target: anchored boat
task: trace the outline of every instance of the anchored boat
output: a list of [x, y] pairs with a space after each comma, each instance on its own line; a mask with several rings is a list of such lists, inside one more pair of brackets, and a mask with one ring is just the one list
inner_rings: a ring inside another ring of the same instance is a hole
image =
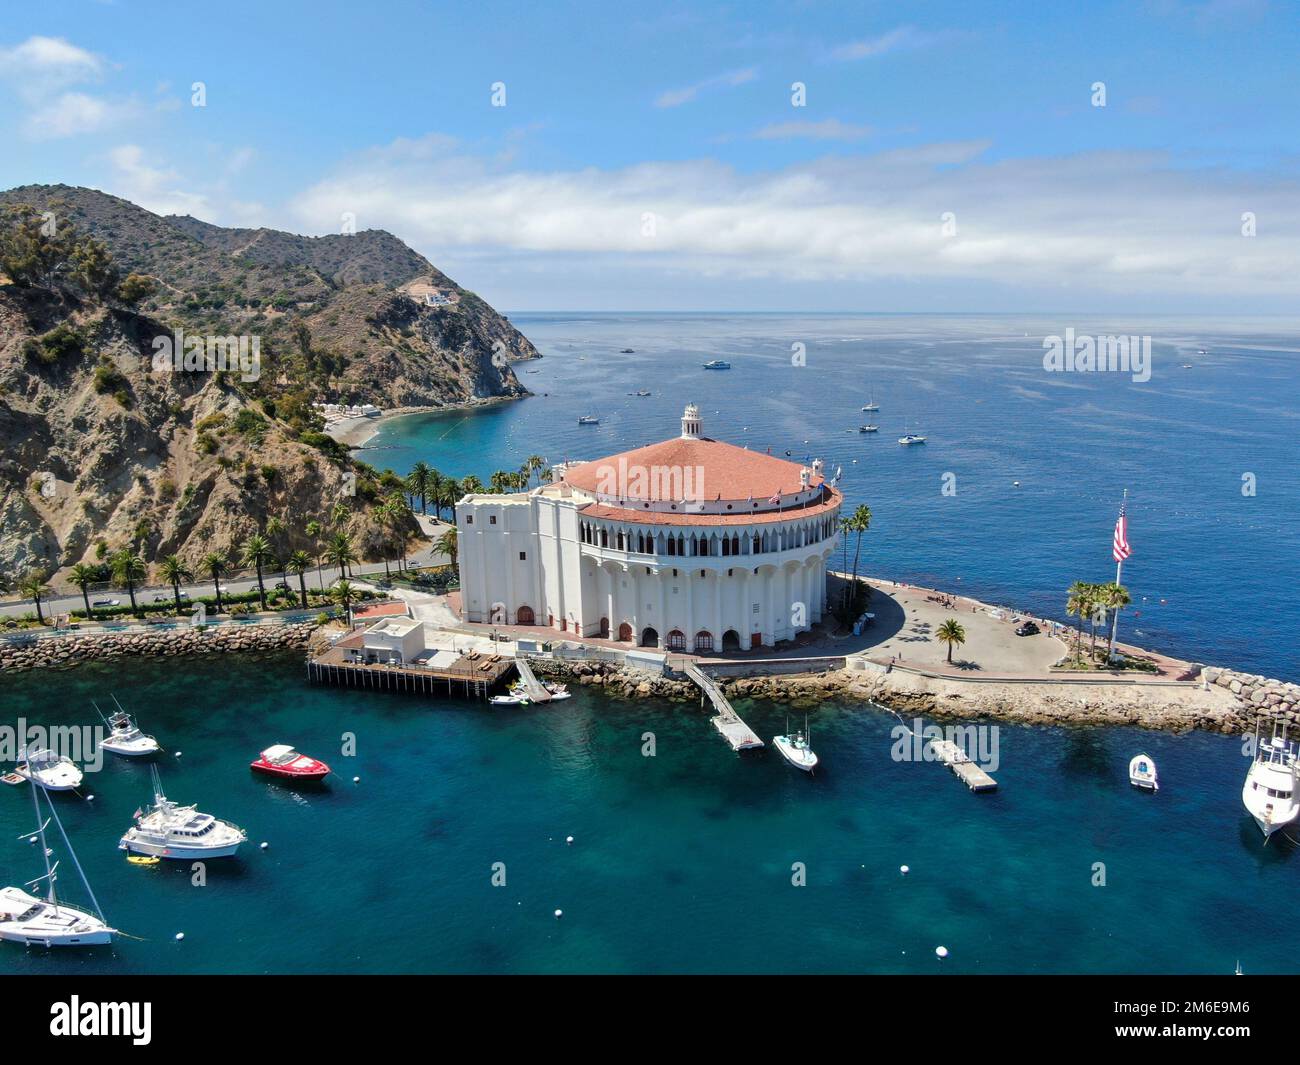
[[728, 370], [732, 367], [729, 362], [719, 359], [715, 359], [703, 364], [703, 368], [711, 370]]
[[288, 745], [273, 745], [260, 753], [260, 757], [250, 764], [250, 768], [255, 771], [278, 778], [302, 781], [319, 781], [331, 772], [330, 767], [322, 761], [300, 753]]
[[[117, 931], [106, 922], [64, 829], [43, 785], [38, 779], [33, 781], [32, 792], [37, 825], [36, 834], [45, 865], [45, 874], [25, 884], [30, 888], [43, 881], [47, 883], [47, 895], [43, 899], [13, 885], [0, 890], [0, 940], [22, 943], [27, 946], [64, 947], [90, 946], [109, 944]], [[93, 912], [70, 906], [58, 900], [56, 889], [58, 863], [51, 864], [45, 831], [53, 819], [93, 907]], [[43, 821], [40, 801], [43, 793], [51, 816]]]
[[1158, 791], [1158, 779], [1156, 767], [1154, 761], [1145, 754], [1139, 754], [1132, 759], [1129, 766], [1129, 776], [1131, 785], [1143, 790]]
[[810, 734], [805, 719], [805, 729], [789, 735], [788, 720], [787, 718], [787, 734], [775, 736], [773, 740], [774, 745], [786, 760], [797, 768], [810, 773], [818, 763], [819, 759], [810, 746], [809, 738]]
[[121, 706], [113, 695], [113, 700], [118, 709], [112, 716], [106, 718], [95, 703], [91, 703], [110, 730], [109, 735], [99, 744], [102, 748], [116, 754], [128, 757], [142, 757], [157, 753], [162, 749], [155, 738], [142, 732], [132, 718]]
[[154, 805], [145, 811], [136, 810], [136, 824], [121, 837], [119, 848], [135, 854], [173, 859], [202, 859], [234, 856], [238, 848], [248, 838], [240, 827], [198, 811], [195, 805], [182, 806], [166, 798], [163, 793], [157, 767], [151, 766], [154, 788]]
[[1247, 775], [1242, 794], [1243, 803], [1267, 840], [1276, 831], [1295, 821], [1300, 811], [1295, 794], [1298, 773], [1296, 748], [1285, 739], [1285, 735], [1260, 742], [1256, 729], [1256, 754]]
[[48, 791], [67, 791], [75, 789], [82, 781], [83, 773], [71, 760], [45, 748], [25, 749], [19, 751], [19, 762], [13, 771], [24, 779], [35, 782]]

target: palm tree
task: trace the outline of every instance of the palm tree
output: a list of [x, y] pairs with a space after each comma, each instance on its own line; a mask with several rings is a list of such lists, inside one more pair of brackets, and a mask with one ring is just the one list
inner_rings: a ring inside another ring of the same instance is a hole
[[260, 606], [264, 612], [267, 608], [267, 604], [263, 578], [263, 566], [271, 557], [271, 547], [266, 538], [260, 534], [254, 534], [245, 542], [242, 552], [242, 560], [245, 565], [255, 565], [259, 589]]
[[513, 474], [506, 471], [498, 470], [491, 474], [489, 481], [490, 490], [492, 493], [499, 494], [505, 493], [513, 481]]
[[[277, 517], [271, 517], [266, 522], [264, 534], [268, 539], [277, 558], [283, 559], [286, 553], [287, 542], [286, 537], [288, 531], [285, 522]], [[287, 585], [287, 569], [284, 562], [276, 563], [281, 566], [282, 579]]]
[[460, 484], [461, 494], [480, 494], [484, 492], [484, 486], [480, 479], [476, 476], [471, 474], [461, 479]]
[[313, 558], [305, 551], [299, 550], [292, 553], [288, 559], [288, 568], [299, 576], [302, 609], [306, 610], [308, 606], [308, 598], [305, 583], [305, 571], [312, 567]]
[[[1099, 590], [1103, 603], [1108, 609], [1116, 611], [1130, 604], [1131, 598], [1129, 591], [1123, 586], [1115, 582], [1110, 582], [1101, 586]], [[1113, 624], [1108, 641], [1107, 661], [1110, 661], [1114, 654], [1114, 641], [1115, 629]]]
[[306, 523], [305, 532], [312, 541], [314, 559], [318, 573], [318, 585], [323, 593], [323, 575], [321, 563], [321, 546], [319, 538], [322, 531], [322, 526], [320, 522], [313, 520]]
[[1077, 581], [1069, 587], [1066, 609], [1067, 615], [1079, 617], [1076, 644], [1076, 657], [1081, 657], [1082, 627], [1084, 616], [1090, 613], [1093, 607], [1092, 601], [1093, 597], [1092, 585], [1083, 581]]
[[139, 613], [135, 595], [135, 582], [147, 578], [148, 568], [143, 559], [131, 548], [127, 546], [111, 557], [111, 565], [114, 578], [123, 584], [127, 588], [131, 602], [133, 615]]
[[454, 567], [457, 563], [458, 541], [458, 530], [454, 526], [444, 531], [434, 543], [434, 549], [437, 553], [447, 556]]
[[850, 607], [850, 592], [856, 597], [857, 587], [857, 575], [860, 555], [861, 535], [869, 529], [872, 515], [869, 507], [865, 505], [858, 505], [851, 516], [842, 520], [842, 529], [846, 532], [852, 532], [856, 534], [855, 550], [852, 572], [852, 580], [845, 590], [844, 606], [847, 611]]
[[936, 629], [936, 636], [939, 641], [947, 644], [948, 648], [947, 661], [951, 665], [954, 645], [963, 645], [967, 639], [963, 626], [954, 618], [948, 618]]
[[222, 604], [220, 578], [223, 573], [229, 568], [229, 561], [226, 555], [220, 552], [210, 552], [200, 561], [200, 567], [211, 576], [214, 583], [216, 598], [216, 612], [221, 613], [223, 608]]
[[72, 583], [81, 589], [88, 619], [93, 619], [94, 615], [88, 597], [88, 586], [98, 581], [99, 577], [99, 568], [80, 563], [73, 566], [69, 572], [69, 577]]
[[180, 587], [181, 582], [192, 579], [192, 572], [177, 555], [171, 554], [162, 559], [160, 564], [162, 576], [172, 585], [177, 613], [181, 612]]
[[413, 466], [406, 479], [406, 487], [413, 497], [419, 496], [422, 514], [427, 514], [427, 499], [435, 485], [433, 478], [437, 473], [423, 461], [419, 461]]
[[343, 607], [346, 613], [349, 609], [355, 591], [351, 584], [345, 579], [340, 579], [334, 584], [330, 590], [331, 597], [340, 603]]
[[528, 478], [529, 484], [534, 473], [540, 474], [546, 467], [547, 463], [544, 457], [537, 455], [532, 455], [525, 462], [523, 469]]
[[468, 491], [464, 487], [463, 482], [459, 482], [452, 477], [441, 476], [435, 501], [437, 505], [439, 519], [441, 515], [441, 509], [444, 505], [452, 510], [452, 523], [456, 523], [456, 503]]
[[18, 586], [20, 594], [25, 598], [33, 598], [39, 624], [44, 625], [45, 623], [41, 607], [42, 598], [53, 595], [52, 589], [45, 582], [43, 574], [37, 570], [31, 570], [22, 577]]
[[395, 515], [391, 499], [387, 499], [372, 508], [372, 517], [379, 529], [381, 545], [385, 568], [385, 579], [391, 579], [388, 550], [389, 534]]
[[358, 559], [352, 544], [351, 536], [343, 531], [333, 537], [326, 549], [324, 556], [327, 561], [339, 568], [340, 581], [350, 575], [350, 565], [356, 563]]
[[331, 508], [330, 517], [331, 524], [338, 526], [342, 526], [346, 524], [351, 515], [351, 510], [345, 501], [340, 500]]

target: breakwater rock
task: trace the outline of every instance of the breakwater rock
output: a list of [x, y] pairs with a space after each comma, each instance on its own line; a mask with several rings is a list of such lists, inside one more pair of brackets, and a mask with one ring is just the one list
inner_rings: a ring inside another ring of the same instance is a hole
[[1236, 699], [1245, 728], [1252, 728], [1256, 718], [1290, 724], [1300, 722], [1300, 685], [1217, 667], [1204, 667], [1200, 676], [1206, 683], [1229, 692]]
[[42, 668], [67, 668], [82, 662], [127, 657], [168, 657], [184, 655], [277, 650], [306, 647], [317, 626], [313, 621], [295, 624], [247, 625], [172, 629], [144, 632], [81, 634], [9, 639], [0, 642], [0, 673]]

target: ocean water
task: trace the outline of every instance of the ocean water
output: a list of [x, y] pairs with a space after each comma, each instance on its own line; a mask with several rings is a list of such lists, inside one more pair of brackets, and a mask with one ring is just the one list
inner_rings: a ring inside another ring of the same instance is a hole
[[[696, 703], [620, 700], [586, 689], [549, 709], [493, 710], [482, 704], [308, 687], [299, 655], [131, 662], [0, 680], [5, 718], [63, 724], [92, 720], [88, 701], [115, 690], [168, 749], [159, 762], [169, 796], [243, 825], [251, 839], [237, 859], [208, 862], [206, 886], [194, 886], [188, 862], [132, 867], [115, 845], [149, 791], [147, 766], [113, 757], [74, 795], [53, 798], [107, 917], [134, 937], [94, 952], [47, 952], [0, 944], [7, 971], [40, 973], [779, 972], [785, 973], [1232, 972], [1296, 971], [1300, 931], [1285, 919], [1300, 871], [1295, 844], [1275, 838], [1267, 847], [1239, 804], [1245, 762], [1238, 739], [1201, 734], [1178, 736], [1124, 730], [1000, 728], [996, 794], [972, 795], [942, 765], [893, 759], [895, 717], [870, 707], [822, 705], [809, 722], [823, 764], [812, 778], [787, 766], [773, 749], [732, 754]], [[250, 773], [247, 763], [271, 742], [290, 742], [333, 763], [337, 775], [319, 789], [295, 791]], [[0, 875], [10, 884], [38, 875], [39, 854], [18, 836], [33, 826], [26, 785], [0, 791]], [[1127, 785], [1126, 762], [1140, 749], [1157, 759], [1163, 788], [1153, 797]], [[787, 707], [742, 702], [741, 713], [764, 737], [785, 730]], [[70, 861], [61, 854], [65, 897], [82, 898]], [[357, 739], [354, 758], [339, 754], [345, 732]], [[492, 886], [494, 863], [504, 863], [505, 886]], [[804, 867], [807, 886], [793, 886], [795, 862]], [[655, 756], [643, 755], [647, 732], [654, 736]]]
[[[822, 456], [831, 472], [839, 465], [848, 505], [870, 504], [874, 522], [863, 542], [863, 571], [969, 594], [1064, 620], [1065, 589], [1075, 580], [1112, 580], [1111, 537], [1122, 493], [1128, 488], [1132, 556], [1122, 574], [1135, 602], [1123, 618], [1122, 638], [1189, 658], [1297, 680], [1300, 610], [1292, 585], [1299, 542], [1300, 321], [1244, 319], [1213, 322], [940, 316], [513, 315], [546, 358], [516, 368], [535, 398], [467, 413], [413, 416], [388, 422], [361, 457], [404, 474], [419, 459], [455, 477], [517, 468], [533, 453], [550, 460], [591, 459], [678, 434], [684, 403], [700, 405], [706, 435], [797, 459]], [[1050, 373], [1043, 369], [1043, 337], [1080, 333], [1151, 336], [1152, 374], [1145, 384], [1118, 372]], [[909, 429], [927, 434], [925, 446], [903, 448], [895, 441]], [[712, 357], [731, 361], [731, 371], [702, 370]], [[599, 414], [600, 426], [578, 427], [579, 415]], [[855, 431], [868, 417], [881, 427], [875, 435]], [[869, 416], [859, 410], [872, 395], [881, 410]], [[795, 343], [804, 345], [804, 365], [793, 365]]]
[[[1246, 766], [1239, 738], [1103, 729], [998, 728], [998, 792], [972, 796], [943, 766], [893, 758], [895, 717], [873, 706], [822, 704], [809, 721], [822, 765], [811, 779], [785, 765], [772, 748], [733, 755], [696, 703], [616, 699], [585, 689], [548, 709], [494, 710], [480, 704], [308, 687], [298, 654], [89, 664], [70, 671], [0, 677], [0, 722], [93, 723], [90, 701], [114, 690], [169, 750], [159, 761], [169, 796], [245, 826], [251, 840], [236, 861], [208, 863], [206, 887], [193, 886], [188, 865], [129, 866], [115, 844], [149, 794], [146, 766], [110, 759], [81, 792], [54, 799], [108, 918], [131, 935], [106, 952], [49, 954], [0, 944], [2, 960], [14, 972], [541, 972], [1168, 972], [1297, 971], [1300, 931], [1286, 919], [1300, 872], [1296, 844], [1276, 837], [1267, 847], [1239, 803]], [[864, 568], [1061, 616], [1068, 583], [1111, 576], [1110, 535], [1121, 490], [1129, 487], [1133, 555], [1124, 572], [1136, 599], [1124, 635], [1195, 658], [1295, 678], [1296, 418], [1298, 328], [1257, 322], [1186, 324], [743, 316], [515, 316], [547, 358], [519, 369], [537, 398], [467, 414], [408, 417], [388, 424], [365, 457], [403, 471], [420, 458], [455, 476], [518, 467], [525, 457], [590, 458], [674, 434], [685, 401], [700, 403], [708, 434], [843, 466], [847, 499], [872, 505]], [[1045, 374], [1040, 338], [1070, 325], [1079, 331], [1149, 333], [1155, 338], [1155, 373], [1144, 386], [1112, 374]], [[0, 878], [18, 884], [40, 872], [39, 854], [18, 836], [32, 827], [26, 787], [0, 788]], [[249, 773], [257, 751], [281, 741], [330, 761], [337, 775], [320, 789], [295, 791]], [[1127, 761], [1142, 750], [1159, 763], [1162, 789], [1152, 797], [1127, 785]], [[740, 703], [745, 719], [765, 738], [784, 730], [789, 706]], [[881, 406], [878, 437], [853, 432], [870, 393]], [[894, 443], [909, 424], [930, 436], [923, 449]], [[81, 891], [66, 859], [61, 884], [74, 902]], [[792, 343], [806, 344], [807, 366], [789, 365]], [[730, 373], [698, 368], [713, 356], [731, 360]], [[578, 428], [578, 415], [600, 413], [600, 427]], [[957, 495], [941, 494], [944, 473], [956, 474]], [[1255, 474], [1257, 494], [1242, 495], [1242, 473]], [[341, 756], [344, 734], [356, 736], [356, 757]], [[504, 863], [506, 885], [492, 886], [494, 863]]]

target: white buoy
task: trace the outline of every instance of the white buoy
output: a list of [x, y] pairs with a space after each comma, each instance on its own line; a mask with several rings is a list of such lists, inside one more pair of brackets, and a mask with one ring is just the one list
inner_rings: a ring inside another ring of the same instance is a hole
[[944, 946], [940, 945], [935, 949], [936, 956], [940, 959], [946, 958], [948, 955], [948, 949]]
[[178, 932], [175, 936], [175, 941], [181, 941], [185, 938], [185, 934], [182, 932]]
[[354, 776], [352, 779], [354, 784], [360, 783], [360, 779], [362, 779], [358, 776]]
[[182, 756], [182, 752], [178, 750], [174, 753], [176, 758], [180, 758]]
[[899, 870], [902, 875], [906, 875], [910, 872], [909, 866], [905, 865], [901, 865]]
[[559, 909], [554, 910], [554, 915], [556, 919], [561, 919], [563, 911]]
[[269, 843], [265, 841], [260, 844], [260, 849], [265, 850], [269, 848]]
[[571, 845], [574, 841], [574, 837], [571, 835], [566, 837], [566, 844]]
[[96, 797], [92, 794], [91, 794], [87, 796], [87, 801], [89, 802], [93, 802], [95, 798]]

